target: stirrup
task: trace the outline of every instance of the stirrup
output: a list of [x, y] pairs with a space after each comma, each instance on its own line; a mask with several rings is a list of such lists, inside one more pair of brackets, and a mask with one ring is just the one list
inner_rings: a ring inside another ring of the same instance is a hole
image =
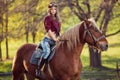
[[36, 68], [36, 73], [35, 73], [37, 78], [40, 78], [41, 76], [41, 71], [37, 69]]
[[38, 63], [38, 68], [36, 69], [36, 73], [35, 73], [37, 78], [40, 78], [42, 74], [42, 70], [41, 72], [42, 68], [43, 66], [44, 68], [45, 60], [46, 59], [40, 58], [40, 61]]

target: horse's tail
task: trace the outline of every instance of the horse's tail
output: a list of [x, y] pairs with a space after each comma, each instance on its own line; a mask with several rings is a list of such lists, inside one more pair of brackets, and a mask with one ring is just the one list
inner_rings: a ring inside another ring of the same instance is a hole
[[22, 49], [23, 51], [23, 46], [19, 48], [16, 53], [13, 60], [12, 69], [12, 76], [13, 80], [24, 80], [24, 68], [23, 64], [22, 51], [23, 53]]

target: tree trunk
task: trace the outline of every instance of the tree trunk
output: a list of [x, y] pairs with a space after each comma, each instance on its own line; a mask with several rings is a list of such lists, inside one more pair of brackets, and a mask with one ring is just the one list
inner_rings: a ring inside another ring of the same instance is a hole
[[[2, 12], [4, 7], [4, 1], [0, 1], [0, 4], [1, 6], [0, 6], [0, 61], [2, 61], [2, 46], [1, 44], [3, 40], [3, 14]], [[1, 5], [2, 4], [2, 5]]]
[[36, 35], [35, 32], [32, 32], [33, 42], [34, 43], [35, 43], [35, 39]]
[[1, 40], [0, 42], [0, 61], [2, 61], [2, 53], [1, 44]]
[[[5, 15], [6, 19], [6, 31], [5, 29], [6, 33], [6, 39], [5, 37], [6, 41], [6, 59], [9, 59], [9, 55], [8, 46], [8, 9], [7, 5], [6, 6], [6, 11]], [[5, 5], [6, 3], [7, 4], [7, 0], [5, 0]]]
[[9, 55], [8, 46], [8, 38], [6, 36], [6, 59], [9, 59]]
[[28, 44], [28, 39], [29, 35], [27, 31], [26, 33], [26, 41]]
[[101, 63], [101, 54], [97, 52], [99, 51], [92, 49], [94, 48], [89, 47], [90, 57], [90, 67], [96, 68], [97, 66], [97, 68], [102, 66]]

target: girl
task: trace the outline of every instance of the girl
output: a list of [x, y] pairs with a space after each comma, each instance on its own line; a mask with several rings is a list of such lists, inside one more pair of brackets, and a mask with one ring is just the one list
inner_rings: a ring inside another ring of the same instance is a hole
[[44, 24], [46, 32], [46, 34], [44, 38], [41, 42], [40, 45], [42, 46], [43, 50], [42, 54], [42, 58], [38, 64], [38, 67], [36, 71], [36, 76], [39, 77], [40, 77], [41, 73], [41, 71], [40, 71], [46, 60], [49, 55], [51, 50], [50, 51], [51, 46], [54, 46], [55, 44], [55, 42], [59, 41], [58, 38], [60, 31], [60, 18], [58, 14], [58, 8], [56, 3], [55, 2], [51, 2], [48, 6], [49, 10], [48, 11], [48, 15], [45, 17]]

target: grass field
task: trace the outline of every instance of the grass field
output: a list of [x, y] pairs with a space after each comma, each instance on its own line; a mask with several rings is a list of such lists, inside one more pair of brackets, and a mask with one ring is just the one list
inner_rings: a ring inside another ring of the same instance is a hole
[[[102, 53], [102, 65], [106, 68], [100, 69], [94, 69], [89, 67], [89, 52], [87, 46], [88, 45], [85, 45], [83, 50], [81, 56], [80, 56], [82, 61], [83, 67], [83, 75], [81, 76], [82, 78], [82, 80], [88, 80], [88, 78], [100, 77], [102, 78], [101, 75], [102, 74], [103, 76], [103, 73], [107, 73], [109, 78], [110, 76], [108, 75], [112, 75], [112, 77], [116, 75], [114, 74], [116, 74], [114, 70], [116, 67], [116, 62], [119, 62], [120, 65], [120, 36], [119, 38], [120, 34], [119, 34], [111, 37], [109, 37], [107, 38], [109, 43], [109, 49], [107, 51], [103, 52]], [[25, 43], [25, 39], [24, 41], [20, 40], [10, 40], [9, 43], [10, 43], [9, 46], [9, 54], [11, 59], [7, 60], [5, 60], [5, 48], [4, 43], [2, 43], [3, 47], [2, 45], [3, 58], [3, 62], [0, 62], [0, 72], [11, 72], [12, 62], [12, 58], [13, 58], [15, 54], [17, 49], [23, 44]], [[11, 80], [11, 77], [0, 77], [0, 80]], [[93, 72], [93, 75], [90, 74], [92, 73], [88, 74], [90, 73], [88, 72]], [[115, 79], [109, 79], [112, 80], [117, 80]], [[98, 79], [101, 80], [102, 80], [102, 79]], [[39, 42], [38, 40], [37, 42]], [[31, 41], [30, 43], [32, 43]], [[103, 78], [105, 78], [104, 76]]]

